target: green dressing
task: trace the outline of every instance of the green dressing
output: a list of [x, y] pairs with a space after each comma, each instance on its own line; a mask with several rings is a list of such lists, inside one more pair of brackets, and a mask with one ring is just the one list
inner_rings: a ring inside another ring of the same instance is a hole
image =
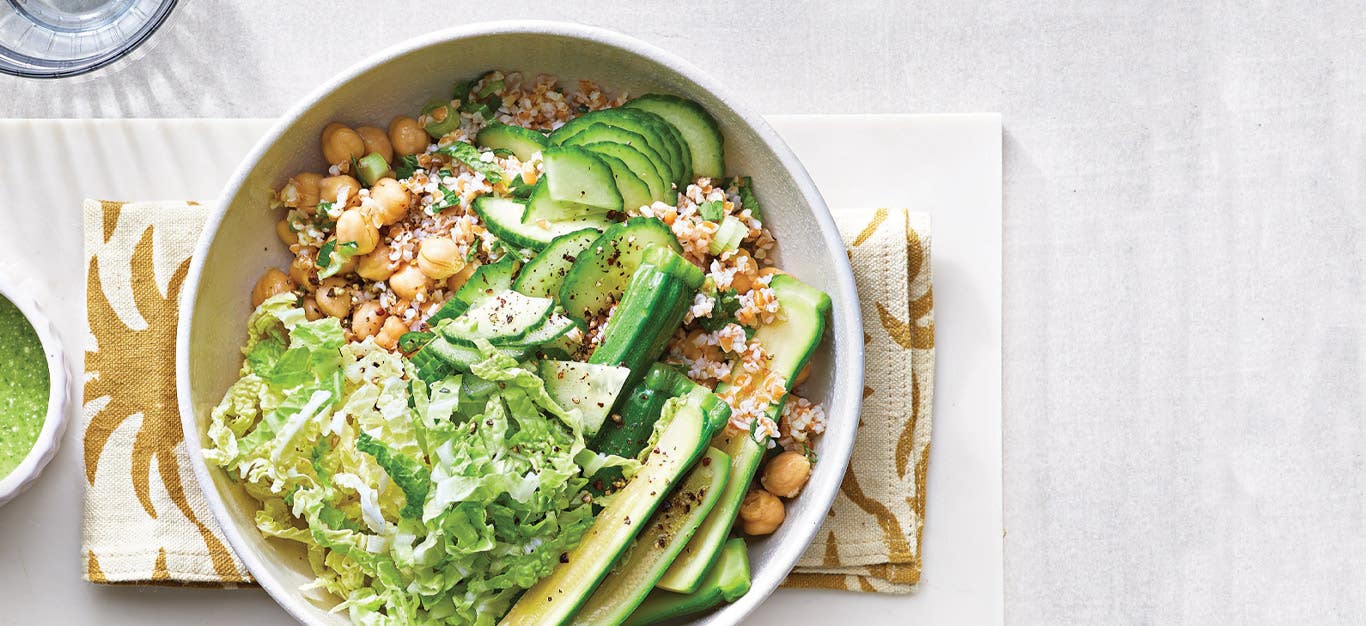
[[12, 472], [29, 453], [43, 427], [48, 407], [50, 377], [44, 352], [38, 335], [30, 323], [14, 304], [0, 296], [0, 479]]

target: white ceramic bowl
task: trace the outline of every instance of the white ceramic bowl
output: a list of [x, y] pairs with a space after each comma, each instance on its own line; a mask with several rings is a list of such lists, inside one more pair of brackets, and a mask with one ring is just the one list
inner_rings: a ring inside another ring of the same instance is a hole
[[218, 470], [206, 467], [200, 451], [210, 411], [238, 374], [253, 281], [268, 267], [285, 265], [289, 258], [274, 234], [275, 213], [268, 208], [271, 192], [295, 172], [324, 170], [317, 139], [323, 126], [333, 121], [384, 126], [395, 114], [411, 114], [433, 95], [447, 93], [455, 81], [495, 68], [556, 75], [570, 85], [578, 78], [591, 78], [610, 90], [671, 92], [697, 100], [718, 119], [724, 134], [727, 171], [752, 175], [770, 227], [779, 241], [781, 267], [830, 294], [834, 303], [831, 329], [814, 365], [806, 393], [826, 404], [829, 428], [818, 448], [821, 459], [804, 494], [790, 505], [786, 522], [776, 534], [750, 544], [753, 586], [745, 597], [699, 621], [706, 624], [736, 624], [780, 584], [818, 529], [839, 488], [855, 436], [862, 391], [862, 332], [853, 278], [844, 248], [827, 208], [803, 167], [763, 119], [742, 107], [693, 66], [654, 47], [613, 32], [573, 24], [521, 21], [473, 25], [424, 35], [376, 55], [329, 81], [292, 110], [265, 136], [232, 177], [194, 255], [181, 312], [177, 352], [178, 394], [190, 456], [209, 504], [233, 548], [264, 588], [292, 615], [308, 624], [345, 624], [345, 616], [328, 613], [329, 599], [297, 591], [313, 578], [301, 550], [261, 537], [251, 521], [257, 505]]
[[44, 423], [33, 446], [22, 461], [8, 474], [0, 477], [0, 505], [3, 505], [30, 487], [56, 452], [66, 425], [66, 406], [68, 377], [63, 354], [55, 329], [38, 304], [27, 292], [18, 285], [0, 277], [0, 296], [11, 301], [27, 319], [40, 339], [49, 374], [48, 407]]

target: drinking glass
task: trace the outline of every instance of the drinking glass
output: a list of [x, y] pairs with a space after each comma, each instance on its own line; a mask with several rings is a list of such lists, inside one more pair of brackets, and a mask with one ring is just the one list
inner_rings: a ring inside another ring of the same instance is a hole
[[85, 73], [112, 63], [130, 52], [149, 37], [162, 23], [176, 4], [176, 0], [0, 0], [0, 72], [27, 77], [54, 78]]

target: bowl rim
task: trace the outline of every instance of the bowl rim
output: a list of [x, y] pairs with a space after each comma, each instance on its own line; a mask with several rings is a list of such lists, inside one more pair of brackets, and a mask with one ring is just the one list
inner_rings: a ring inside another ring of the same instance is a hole
[[12, 280], [0, 274], [0, 296], [14, 304], [39, 337], [49, 375], [48, 403], [43, 426], [33, 444], [19, 464], [6, 475], [0, 477], [0, 506], [6, 504], [33, 484], [56, 452], [67, 424], [67, 393], [68, 379], [63, 349], [54, 326], [36, 297], [21, 287], [20, 281]]
[[[438, 30], [411, 38], [367, 56], [319, 85], [279, 118], [240, 163], [219, 196], [196, 245], [183, 289], [178, 322], [176, 352], [177, 395], [188, 455], [200, 485], [213, 485], [213, 477], [203, 457], [189, 377], [190, 340], [205, 258], [226, 215], [227, 208], [261, 158], [293, 124], [323, 98], [358, 77], [401, 56], [453, 40], [498, 35], [539, 35], [575, 39], [622, 50], [662, 65], [688, 79], [731, 109], [759, 138], [789, 172], [801, 196], [811, 205], [825, 247], [842, 251], [845, 247], [828, 207], [803, 165], [771, 126], [693, 64], [661, 48], [613, 30], [569, 22], [517, 19], [474, 23]], [[845, 361], [842, 371], [833, 371], [833, 390], [846, 383], [852, 389], [862, 388], [864, 355], [863, 345], [857, 336], [862, 326], [859, 302], [851, 265], [843, 254], [838, 254], [833, 272], [838, 293], [832, 293], [832, 319], [843, 319], [847, 323], [841, 343]], [[222, 521], [229, 517], [222, 495], [215, 488], [201, 489], [228, 543], [252, 576], [286, 612], [303, 624], [313, 623], [302, 596], [273, 577], [260, 578], [255, 572], [266, 571], [263, 556], [247, 549], [248, 543], [235, 526]], [[821, 527], [819, 523], [794, 529], [787, 543], [800, 543], [785, 569], [770, 583], [759, 585], [734, 602], [699, 619], [709, 622], [739, 624], [777, 589]], [[849, 429], [846, 445], [822, 452], [822, 464], [836, 464], [842, 476], [851, 457], [862, 397], [860, 393], [846, 392], [840, 405], [827, 407], [827, 415], [841, 416]], [[817, 508], [823, 513], [829, 511], [839, 490], [839, 479], [820, 485], [812, 484], [803, 496], [824, 503]]]

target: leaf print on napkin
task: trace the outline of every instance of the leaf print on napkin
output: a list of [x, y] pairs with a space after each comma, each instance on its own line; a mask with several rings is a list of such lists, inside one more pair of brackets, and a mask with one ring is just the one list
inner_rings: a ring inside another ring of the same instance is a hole
[[[229, 551], [195, 513], [185, 495], [176, 449], [183, 439], [174, 384], [173, 359], [159, 358], [174, 350], [177, 325], [177, 300], [190, 263], [187, 257], [177, 267], [163, 297], [154, 279], [153, 227], [148, 226], [132, 253], [130, 278], [134, 304], [147, 325], [140, 330], [132, 330], [119, 320], [100, 280], [98, 255], [91, 258], [88, 270], [87, 306], [98, 348], [86, 355], [86, 368], [89, 373], [85, 387], [85, 403], [107, 398], [108, 402], [91, 418], [83, 437], [86, 478], [93, 486], [109, 438], [125, 421], [136, 415], [142, 417], [131, 452], [131, 483], [142, 508], [152, 519], [159, 517], [151, 495], [152, 461], [156, 462], [158, 476], [169, 498], [186, 518], [194, 523], [210, 554], [214, 569], [223, 578], [240, 578]], [[164, 568], [164, 557], [158, 561]]]

